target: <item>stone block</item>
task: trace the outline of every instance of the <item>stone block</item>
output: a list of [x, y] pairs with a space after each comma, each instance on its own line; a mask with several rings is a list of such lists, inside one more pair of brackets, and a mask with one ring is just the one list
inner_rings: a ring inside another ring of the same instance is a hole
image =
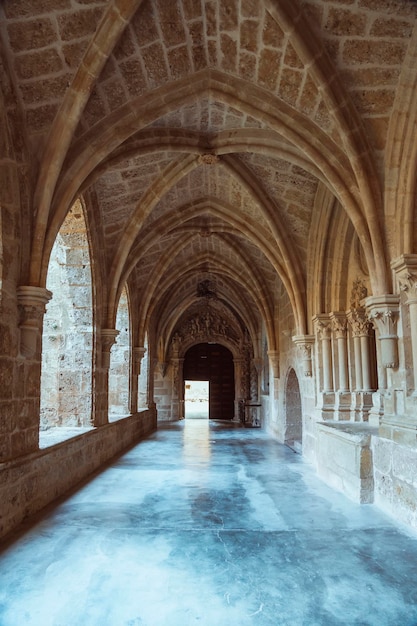
[[64, 41], [70, 41], [74, 39], [79, 39], [83, 37], [92, 34], [96, 29], [102, 13], [102, 8], [91, 9], [85, 8], [81, 10], [65, 13], [58, 16], [58, 22], [61, 39]]
[[21, 55], [17, 58], [15, 63], [18, 76], [22, 79], [32, 79], [38, 76], [46, 76], [51, 74], [61, 72], [63, 65], [62, 60], [55, 49], [48, 49]]
[[318, 473], [325, 482], [344, 493], [354, 501], [368, 503], [373, 501], [374, 480], [373, 475], [373, 463], [371, 446], [371, 436], [375, 429], [371, 429], [367, 424], [347, 422], [324, 422], [317, 424], [317, 465]]
[[417, 489], [417, 450], [402, 446], [398, 446], [392, 445], [392, 474], [398, 479], [405, 483], [407, 483]]
[[249, 52], [256, 53], [258, 45], [258, 36], [259, 22], [252, 20], [244, 20], [241, 25], [240, 34], [240, 43], [241, 47]]
[[275, 92], [281, 57], [281, 53], [275, 50], [263, 49], [262, 54], [260, 55], [258, 67], [258, 79], [260, 84], [274, 91]]
[[57, 34], [51, 19], [44, 17], [33, 20], [28, 20], [11, 23], [7, 29], [10, 42], [16, 52], [22, 52], [39, 48], [44, 48], [54, 44], [57, 39]]
[[324, 26], [326, 30], [331, 32], [334, 35], [345, 36], [360, 36], [364, 34], [367, 26], [367, 20], [365, 14], [358, 12], [356, 8], [353, 10], [338, 8], [330, 8], [326, 22]]
[[7, 357], [0, 357], [0, 382], [1, 396], [4, 400], [12, 398], [13, 393], [13, 382], [14, 364], [12, 360]]
[[343, 61], [348, 65], [366, 65], [371, 64], [384, 65], [382, 64], [392, 65], [401, 64], [404, 52], [402, 44], [386, 40], [358, 40], [347, 40], [343, 48]]
[[381, 437], [374, 438], [372, 443], [373, 457], [374, 466], [376, 470], [382, 474], [390, 474], [392, 467], [392, 444], [390, 441], [386, 440]]

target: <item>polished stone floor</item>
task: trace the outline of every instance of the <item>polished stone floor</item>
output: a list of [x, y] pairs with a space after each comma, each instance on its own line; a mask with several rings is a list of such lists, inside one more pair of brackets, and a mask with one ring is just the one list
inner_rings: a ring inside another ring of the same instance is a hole
[[85, 485], [24, 529], [0, 553], [0, 626], [228, 626], [331, 626], [335, 625], [410, 626], [417, 625], [417, 536], [405, 531], [371, 505], [357, 506], [321, 483], [301, 457], [258, 430], [195, 419], [166, 426], [125, 454]]

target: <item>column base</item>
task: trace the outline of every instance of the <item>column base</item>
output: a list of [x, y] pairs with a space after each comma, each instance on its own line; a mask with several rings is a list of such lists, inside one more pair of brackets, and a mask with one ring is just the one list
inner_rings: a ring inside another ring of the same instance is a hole
[[373, 396], [374, 392], [370, 391], [356, 391], [352, 393], [351, 414], [351, 420], [357, 422], [368, 422], [370, 413], [373, 407]]

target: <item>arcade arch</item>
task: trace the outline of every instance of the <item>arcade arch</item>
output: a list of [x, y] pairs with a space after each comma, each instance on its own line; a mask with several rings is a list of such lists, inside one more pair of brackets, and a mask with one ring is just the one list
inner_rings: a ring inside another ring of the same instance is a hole
[[56, 427], [83, 427], [92, 425], [92, 362], [93, 354], [92, 281], [88, 240], [82, 204], [78, 200], [68, 213], [58, 234], [50, 256], [47, 278], [47, 288], [52, 294], [44, 318], [42, 342], [41, 395], [41, 408], [40, 413], [41, 431]]

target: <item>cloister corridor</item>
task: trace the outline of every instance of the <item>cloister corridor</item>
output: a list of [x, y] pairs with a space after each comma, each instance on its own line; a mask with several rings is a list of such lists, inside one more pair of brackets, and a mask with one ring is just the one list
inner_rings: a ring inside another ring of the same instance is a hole
[[414, 626], [417, 622], [417, 536], [387, 517], [372, 505], [357, 505], [321, 482], [300, 455], [269, 437], [263, 429], [248, 429], [232, 423], [203, 419], [193, 419], [159, 425], [158, 430], [112, 462], [75, 491], [52, 506], [12, 535], [0, 554], [0, 626], [210, 626], [401, 626]]

